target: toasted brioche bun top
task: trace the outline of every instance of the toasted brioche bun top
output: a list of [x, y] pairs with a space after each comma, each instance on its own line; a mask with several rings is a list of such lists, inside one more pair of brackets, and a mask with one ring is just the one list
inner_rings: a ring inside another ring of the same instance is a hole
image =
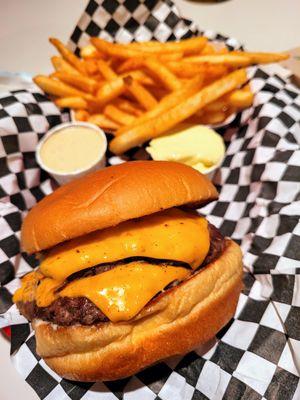
[[39, 202], [28, 214], [23, 223], [21, 231], [21, 243], [24, 250], [29, 253], [37, 252], [74, 238], [81, 236], [94, 231], [114, 226], [124, 221], [140, 217], [173, 207], [185, 205], [195, 207], [216, 199], [218, 194], [212, 183], [203, 175], [191, 167], [179, 163], [160, 161], [134, 161], [103, 169], [71, 182], [59, 188]]

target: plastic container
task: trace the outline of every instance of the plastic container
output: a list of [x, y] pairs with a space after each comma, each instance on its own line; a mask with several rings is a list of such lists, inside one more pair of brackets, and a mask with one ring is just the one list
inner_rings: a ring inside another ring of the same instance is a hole
[[[106, 136], [103, 130], [97, 126], [93, 124], [84, 122], [74, 122], [61, 123], [48, 131], [48, 132], [38, 144], [36, 151], [36, 158], [37, 162], [41, 168], [48, 172], [60, 185], [62, 185], [87, 174], [90, 172], [104, 168], [106, 164], [106, 159], [105, 155], [107, 148], [107, 141]], [[103, 142], [103, 146], [96, 160], [93, 160], [89, 166], [69, 172], [63, 173], [51, 168], [45, 164], [41, 157], [41, 149], [44, 144], [52, 135], [57, 134], [65, 129], [69, 127], [80, 127], [80, 126], [91, 129], [97, 132], [100, 136]]]

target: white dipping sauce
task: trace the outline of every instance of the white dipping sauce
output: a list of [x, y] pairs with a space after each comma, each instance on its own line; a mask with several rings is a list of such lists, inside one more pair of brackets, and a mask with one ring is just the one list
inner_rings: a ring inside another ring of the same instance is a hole
[[69, 127], [63, 128], [52, 135], [42, 144], [40, 151], [40, 157], [45, 166], [54, 171], [60, 173], [71, 173], [77, 171], [86, 169], [95, 164], [105, 149], [106, 144], [100, 134], [95, 130], [91, 128], [82, 126], [71, 126]]

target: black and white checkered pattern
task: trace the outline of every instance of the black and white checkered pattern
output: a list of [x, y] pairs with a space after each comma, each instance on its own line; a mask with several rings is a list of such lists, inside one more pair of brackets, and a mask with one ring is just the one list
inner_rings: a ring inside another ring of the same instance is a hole
[[[0, 97], [0, 264], [0, 279], [3, 285], [0, 289], [0, 326], [12, 325], [12, 360], [24, 378], [34, 389], [41, 399], [129, 399], [134, 400], [263, 399], [296, 400], [300, 398], [299, 372], [300, 368], [300, 228], [299, 220], [300, 208], [299, 190], [300, 186], [300, 91], [291, 84], [282, 67], [272, 66], [250, 69], [252, 91], [256, 93], [254, 106], [238, 115], [233, 123], [221, 130], [227, 145], [226, 157], [214, 180], [220, 191], [220, 199], [200, 210], [225, 234], [236, 240], [243, 248], [245, 271], [245, 287], [240, 297], [235, 316], [219, 334], [208, 350], [198, 349], [182, 357], [175, 357], [145, 370], [130, 378], [114, 382], [98, 383], [75, 383], [62, 379], [49, 369], [35, 352], [35, 338], [26, 321], [11, 304], [11, 296], [18, 284], [18, 279], [12, 279], [15, 271], [19, 277], [36, 265], [34, 259], [19, 252], [19, 225], [27, 209], [53, 189], [52, 183], [45, 173], [39, 170], [34, 158], [36, 143], [49, 127], [67, 119], [45, 96], [37, 92], [18, 91]], [[98, 35], [107, 39], [124, 41], [157, 39], [163, 41], [186, 37], [199, 33], [194, 24], [181, 18], [171, 1], [91, 0], [71, 37], [74, 50], [85, 44], [89, 35]], [[143, 148], [131, 150], [123, 160], [108, 154], [110, 164], [149, 157]], [[227, 45], [237, 48], [239, 43], [208, 31], [204, 31], [211, 39], [225, 41]]]
[[[71, 37], [69, 43], [70, 48], [77, 54], [79, 54], [80, 48], [89, 43], [90, 36], [98, 36], [106, 40], [124, 43], [135, 41], [144, 41], [155, 40], [163, 42], [182, 39], [194, 36], [204, 32], [199, 30], [195, 23], [181, 17], [177, 8], [171, 0], [90, 0]], [[230, 48], [239, 48], [240, 44], [235, 40], [216, 33], [212, 31], [206, 30], [205, 34], [208, 38], [219, 41], [223, 41]]]

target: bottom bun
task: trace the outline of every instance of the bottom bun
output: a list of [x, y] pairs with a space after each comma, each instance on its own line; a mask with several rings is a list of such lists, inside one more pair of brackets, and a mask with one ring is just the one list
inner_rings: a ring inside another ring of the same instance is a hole
[[92, 381], [115, 380], [129, 376], [150, 365], [171, 356], [185, 353], [213, 338], [218, 331], [230, 320], [234, 313], [242, 286], [242, 256], [239, 246], [230, 240], [226, 240], [226, 249], [219, 258], [174, 288], [159, 296], [151, 302], [132, 320], [121, 323], [106, 322], [91, 326], [76, 325], [69, 327], [58, 326], [50, 323], [34, 320], [33, 325], [36, 332], [37, 352], [54, 371], [63, 377], [71, 380]]

